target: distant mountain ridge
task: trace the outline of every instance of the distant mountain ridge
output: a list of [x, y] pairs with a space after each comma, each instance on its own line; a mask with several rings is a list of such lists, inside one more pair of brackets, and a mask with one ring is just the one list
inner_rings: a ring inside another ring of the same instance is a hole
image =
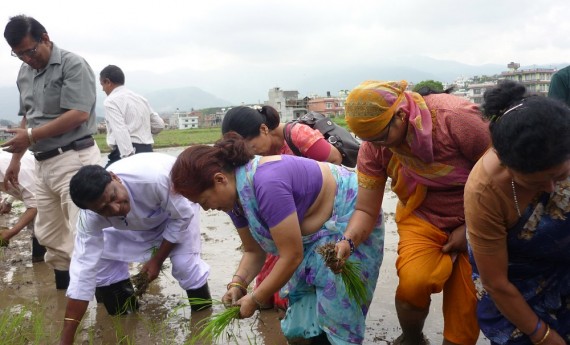
[[180, 88], [163, 89], [148, 93], [145, 96], [155, 110], [160, 113], [173, 112], [178, 109], [181, 111], [189, 111], [192, 109], [198, 109], [216, 107], [231, 106], [232, 102], [218, 97], [207, 92], [197, 87], [184, 87]]
[[[161, 75], [146, 71], [129, 71], [126, 86], [147, 98], [155, 110], [162, 114], [168, 114], [177, 110], [184, 111], [214, 107], [224, 107], [246, 103], [262, 103], [267, 100], [267, 93], [270, 88], [278, 86], [285, 90], [297, 90], [302, 97], [312, 94], [325, 95], [328, 90], [334, 96], [341, 90], [349, 90], [365, 80], [404, 80], [415, 83], [425, 80], [434, 80], [450, 83], [460, 77], [467, 77], [498, 74], [507, 70], [507, 65], [510, 61], [500, 64], [470, 65], [454, 61], [439, 60], [428, 57], [415, 55], [379, 62], [373, 65], [352, 65], [329, 67], [324, 63], [315, 68], [307, 69], [288, 66], [273, 67], [268, 70], [260, 70], [252, 74], [248, 74], [239, 69], [223, 71], [221, 75], [210, 74], [206, 71], [198, 75], [196, 71], [182, 70]], [[17, 116], [18, 106], [18, 93], [14, 82], [14, 86], [0, 87], [0, 119], [6, 119], [15, 122], [19, 121]], [[519, 69], [546, 68], [564, 68], [568, 63], [523, 65]], [[104, 117], [103, 102], [106, 96], [98, 86], [97, 103], [97, 117]], [[187, 80], [189, 84], [197, 84], [201, 87], [183, 85]]]

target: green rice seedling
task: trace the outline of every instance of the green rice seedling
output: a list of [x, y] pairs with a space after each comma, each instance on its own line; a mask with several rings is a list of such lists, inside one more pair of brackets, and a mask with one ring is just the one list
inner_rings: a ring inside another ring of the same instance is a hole
[[[240, 306], [233, 306], [223, 310], [222, 312], [212, 315], [199, 321], [196, 325], [198, 332], [197, 334], [191, 337], [190, 344], [194, 344], [199, 341], [211, 343], [215, 343], [226, 335], [229, 344], [229, 338], [232, 337], [233, 333], [232, 329], [234, 325], [239, 325], [238, 321], [240, 313]], [[191, 305], [199, 305], [208, 303], [221, 304], [221, 301], [210, 300], [195, 298], [190, 298], [189, 301]]]
[[[322, 256], [325, 263], [331, 270], [337, 274], [340, 274], [342, 280], [345, 286], [348, 296], [354, 301], [360, 305], [365, 304], [367, 300], [367, 290], [361, 275], [360, 263], [348, 260], [338, 259], [335, 252], [335, 243], [328, 243], [321, 246], [317, 247], [316, 251]], [[340, 266], [340, 272], [337, 271]]]

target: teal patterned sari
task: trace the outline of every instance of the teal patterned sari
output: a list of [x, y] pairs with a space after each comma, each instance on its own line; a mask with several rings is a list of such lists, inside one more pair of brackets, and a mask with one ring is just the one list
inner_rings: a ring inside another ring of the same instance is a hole
[[[355, 207], [356, 197], [358, 188], [356, 174], [340, 166], [328, 164], [337, 184], [337, 189], [331, 218], [316, 233], [303, 237], [304, 257], [291, 278], [281, 290], [281, 297], [289, 299], [289, 307], [281, 325], [286, 338], [311, 338], [325, 331], [330, 342], [334, 344], [362, 344], [364, 337], [366, 315], [372, 299], [383, 257], [384, 239], [384, 227], [381, 211], [374, 229], [368, 239], [357, 247], [356, 251], [351, 255], [350, 260], [360, 262], [361, 271], [367, 290], [366, 303], [359, 305], [349, 298], [342, 280], [327, 267], [315, 248], [326, 243], [334, 242], [342, 236]], [[253, 183], [260, 156], [256, 156], [252, 161], [236, 170], [236, 181], [239, 198], [252, 235], [266, 252], [279, 255], [271, 236], [269, 229], [260, 213]]]

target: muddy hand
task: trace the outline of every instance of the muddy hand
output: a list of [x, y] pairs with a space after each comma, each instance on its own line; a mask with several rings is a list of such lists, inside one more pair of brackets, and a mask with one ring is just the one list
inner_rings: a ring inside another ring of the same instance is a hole
[[160, 265], [155, 261], [157, 260], [150, 259], [150, 260], [146, 262], [143, 266], [140, 271], [142, 273], [146, 273], [148, 278], [149, 283], [150, 282], [157, 278], [160, 272]]
[[333, 272], [338, 273], [341, 271], [345, 261], [347, 260], [350, 255], [350, 246], [348, 242], [346, 241], [340, 241], [335, 244], [335, 248], [336, 256], [339, 259], [337, 263], [337, 267], [330, 267]]
[[247, 295], [243, 297], [236, 303], [240, 306], [240, 318], [248, 318], [252, 316], [258, 308], [257, 304], [250, 295]]
[[238, 300], [244, 296], [242, 290], [237, 287], [230, 287], [227, 291], [222, 298], [222, 302], [226, 308], [228, 307], [237, 305]]

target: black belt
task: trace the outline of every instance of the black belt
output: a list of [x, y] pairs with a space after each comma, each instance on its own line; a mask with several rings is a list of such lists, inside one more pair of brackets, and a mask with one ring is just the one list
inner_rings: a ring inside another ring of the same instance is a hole
[[74, 141], [67, 145], [48, 151], [42, 152], [38, 152], [34, 153], [34, 157], [35, 157], [37, 161], [43, 161], [52, 158], [61, 154], [67, 151], [72, 150], [78, 151], [93, 146], [95, 142], [92, 136], [87, 136], [85, 137]]

